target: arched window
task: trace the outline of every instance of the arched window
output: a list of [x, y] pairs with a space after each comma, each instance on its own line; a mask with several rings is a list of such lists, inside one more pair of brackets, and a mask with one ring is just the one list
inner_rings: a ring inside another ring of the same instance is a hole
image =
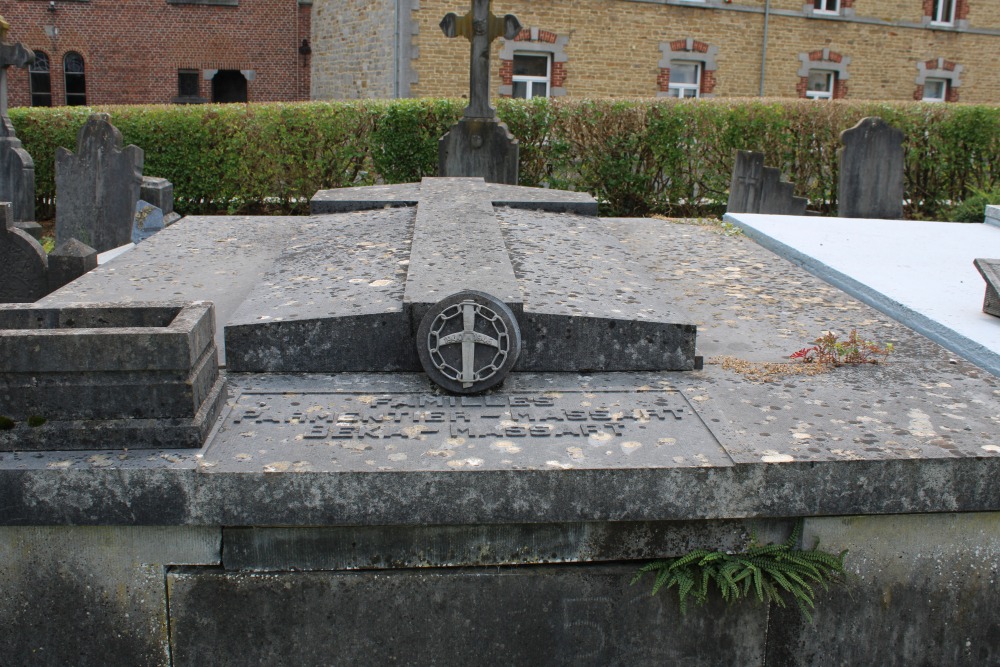
[[48, 55], [41, 51], [34, 51], [35, 61], [29, 68], [29, 81], [32, 106], [43, 106], [48, 107], [52, 105], [51, 85], [50, 64]]
[[818, 100], [831, 99], [844, 99], [847, 94], [847, 82], [849, 78], [848, 67], [852, 59], [828, 48], [824, 49], [798, 55], [801, 65], [797, 73], [800, 79], [797, 89], [799, 97]]
[[68, 52], [65, 56], [63, 61], [64, 69], [66, 100], [66, 104], [70, 106], [79, 106], [86, 105], [86, 91], [85, 66], [83, 57], [79, 54], [75, 52]]

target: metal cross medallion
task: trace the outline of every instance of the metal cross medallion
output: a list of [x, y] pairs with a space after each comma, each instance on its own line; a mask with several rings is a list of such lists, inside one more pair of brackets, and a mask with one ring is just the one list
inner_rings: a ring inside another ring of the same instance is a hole
[[475, 348], [477, 344], [486, 345], [500, 350], [501, 346], [499, 341], [482, 333], [475, 331], [475, 322], [477, 311], [480, 307], [474, 302], [465, 300], [462, 304], [463, 330], [440, 338], [437, 343], [439, 347], [454, 344], [462, 344], [462, 365], [459, 380], [466, 387], [470, 387], [478, 379], [475, 366]]
[[449, 13], [441, 20], [440, 27], [447, 37], [464, 36], [471, 42], [470, 89], [470, 102], [464, 113], [465, 118], [492, 119], [495, 115], [495, 110], [489, 106], [490, 43], [502, 35], [509, 40], [515, 39], [521, 29], [521, 25], [515, 16], [508, 14], [501, 18], [492, 14], [490, 10], [490, 0], [472, 0], [472, 9], [461, 18], [454, 13]]

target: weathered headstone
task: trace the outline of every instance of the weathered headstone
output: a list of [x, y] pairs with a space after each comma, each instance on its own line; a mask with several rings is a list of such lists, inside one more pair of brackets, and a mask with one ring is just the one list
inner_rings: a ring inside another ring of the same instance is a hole
[[780, 170], [764, 166], [764, 154], [750, 151], [737, 151], [731, 183], [727, 212], [734, 213], [757, 213], [783, 215], [805, 215], [807, 199], [794, 196], [794, 185], [781, 180]]
[[174, 211], [173, 185], [169, 180], [157, 177], [143, 176], [140, 194], [141, 199], [157, 207], [162, 211], [165, 227], [171, 225], [182, 217]]
[[140, 199], [136, 204], [131, 237], [131, 242], [137, 244], [149, 238], [164, 228], [164, 213], [160, 208], [150, 203]]
[[904, 169], [903, 132], [889, 125], [880, 118], [870, 117], [861, 120], [857, 125], [841, 134], [843, 146], [840, 155], [838, 199], [838, 217], [886, 219], [901, 219], [903, 211], [904, 183]]
[[133, 145], [124, 147], [121, 132], [112, 125], [108, 113], [92, 114], [78, 133], [76, 154], [62, 147], [57, 149], [55, 168], [56, 192], [56, 243], [60, 245], [72, 237], [102, 252], [130, 243], [136, 201], [139, 201], [144, 157], [143, 150]]
[[490, 0], [472, 0], [472, 9], [461, 18], [454, 13], [447, 14], [439, 25], [448, 38], [460, 36], [467, 38], [471, 43], [470, 85], [470, 101], [461, 120], [439, 140], [439, 176], [483, 177], [487, 182], [517, 184], [519, 150], [517, 141], [489, 104], [490, 43], [501, 36], [511, 40], [521, 31], [521, 25], [516, 17], [509, 14], [502, 17], [494, 16], [490, 10]]
[[43, 248], [35, 239], [14, 225], [12, 206], [9, 202], [0, 203], [0, 303], [29, 303], [41, 298], [47, 294], [47, 258]]
[[70, 239], [54, 249], [48, 256], [48, 291], [52, 292], [68, 284], [96, 267], [98, 263], [98, 254], [96, 250], [76, 239]]
[[[34, 62], [34, 53], [27, 49], [21, 43], [11, 44], [3, 43], [10, 25], [0, 17], [0, 201], [11, 202], [13, 210], [12, 215], [15, 223], [28, 223], [34, 220], [34, 169], [33, 160], [16, 137], [14, 127], [7, 114], [7, 70], [9, 66], [26, 67]], [[35, 226], [26, 225], [24, 230], [37, 237]]]
[[983, 308], [983, 312], [995, 316], [1000, 317], [1000, 259], [985, 259], [982, 258], [974, 260], [974, 264], [986, 282], [986, 289]]

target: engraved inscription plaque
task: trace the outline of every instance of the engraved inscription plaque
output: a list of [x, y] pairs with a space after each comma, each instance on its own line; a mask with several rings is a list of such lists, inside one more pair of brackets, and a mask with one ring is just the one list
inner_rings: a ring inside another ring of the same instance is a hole
[[[209, 454], [212, 459], [248, 464], [237, 469], [284, 462], [306, 462], [310, 467], [354, 465], [368, 469], [385, 469], [635, 467], [731, 465], [731, 461], [683, 395], [676, 391], [623, 392], [552, 391], [463, 396], [410, 393], [243, 393], [227, 416]], [[245, 444], [250, 438], [256, 444], [252, 455], [246, 456]]]

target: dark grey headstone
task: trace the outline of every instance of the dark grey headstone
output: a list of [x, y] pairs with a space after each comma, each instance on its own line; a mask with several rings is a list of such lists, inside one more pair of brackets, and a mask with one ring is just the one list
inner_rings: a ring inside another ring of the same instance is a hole
[[464, 117], [439, 140], [439, 176], [482, 177], [488, 182], [497, 183], [518, 184], [518, 142], [496, 116], [495, 109], [489, 106], [490, 43], [500, 36], [513, 40], [521, 30], [521, 25], [515, 16], [495, 17], [490, 10], [490, 0], [472, 0], [470, 10], [461, 18], [454, 13], [447, 14], [439, 24], [446, 37], [466, 37], [470, 43], [470, 102], [464, 112]]
[[131, 237], [131, 242], [137, 244], [149, 238], [164, 228], [164, 212], [157, 206], [143, 200], [139, 200], [136, 204]]
[[41, 225], [33, 221], [14, 221], [14, 226], [28, 234], [40, 242], [44, 232], [44, 230]]
[[56, 220], [56, 243], [61, 244], [71, 238], [76, 238], [102, 252], [130, 243], [135, 206], [140, 194], [144, 156], [142, 149], [135, 146], [124, 147], [121, 133], [112, 125], [108, 113], [92, 114], [78, 135], [76, 155], [63, 147], [57, 148], [55, 170], [57, 209]]
[[169, 180], [157, 177], [143, 176], [140, 196], [141, 200], [148, 202], [157, 207], [162, 211], [164, 227], [169, 226], [182, 217], [174, 211], [173, 185]]
[[48, 286], [49, 292], [55, 291], [97, 267], [98, 259], [97, 251], [76, 239], [70, 239], [53, 250], [48, 259]]
[[764, 157], [762, 153], [747, 151], [737, 151], [730, 188], [730, 194], [727, 211], [731, 213], [757, 213], [781, 215], [805, 215], [807, 199], [794, 196], [794, 185], [781, 180], [780, 170], [764, 166]]
[[13, 221], [18, 222], [33, 221], [35, 204], [34, 197], [34, 169], [33, 160], [16, 137], [14, 128], [7, 114], [7, 70], [10, 66], [25, 68], [35, 61], [34, 53], [19, 43], [17, 44], [0, 44], [0, 201], [11, 202], [13, 209]]
[[986, 282], [986, 289], [983, 308], [983, 312], [995, 316], [1000, 317], [1000, 259], [984, 259], [980, 258], [974, 260], [974, 264]]
[[447, 176], [481, 177], [492, 183], [517, 184], [519, 149], [518, 142], [500, 120], [476, 119], [462, 119], [439, 140], [439, 175]]
[[841, 134], [841, 140], [844, 146], [840, 155], [840, 163], [838, 197], [838, 217], [858, 218], [902, 219], [904, 190], [904, 169], [903, 132], [889, 125], [880, 118], [870, 117], [861, 120], [857, 125]]
[[169, 180], [157, 177], [143, 176], [140, 195], [141, 199], [161, 209], [164, 214], [173, 213], [173, 185]]
[[0, 303], [28, 303], [36, 301], [47, 294], [47, 258], [43, 248], [35, 239], [14, 225], [12, 205], [6, 202], [0, 204]]

